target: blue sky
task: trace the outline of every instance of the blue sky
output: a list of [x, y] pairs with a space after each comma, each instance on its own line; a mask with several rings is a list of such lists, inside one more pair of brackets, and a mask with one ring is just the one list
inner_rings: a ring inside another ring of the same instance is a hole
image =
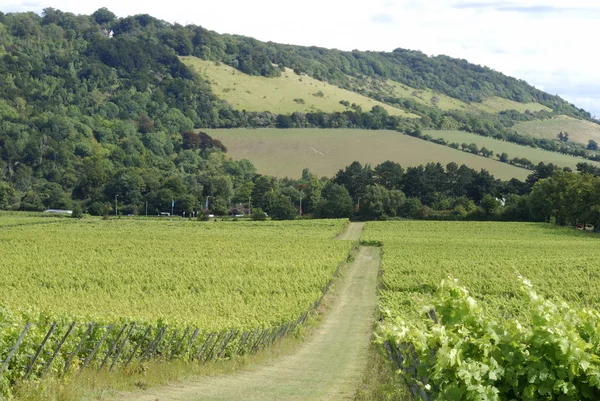
[[560, 96], [600, 117], [600, 69], [597, 65], [598, 37], [600, 22], [600, 3], [595, 0], [523, 0], [519, 1], [469, 0], [307, 0], [292, 2], [277, 0], [199, 0], [195, 1], [85, 0], [0, 0], [0, 10], [4, 12], [29, 10], [39, 12], [47, 6], [70, 12], [88, 14], [101, 7], [106, 7], [120, 16], [144, 13], [172, 22], [197, 24], [221, 33], [234, 33], [277, 42], [304, 45], [312, 45], [349, 50], [353, 49], [390, 51], [398, 47], [420, 50], [429, 55], [445, 54], [481, 64], [526, 81], [543, 90]]

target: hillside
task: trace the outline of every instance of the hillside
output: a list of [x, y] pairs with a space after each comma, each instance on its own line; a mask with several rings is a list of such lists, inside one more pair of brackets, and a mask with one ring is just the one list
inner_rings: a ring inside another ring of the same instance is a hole
[[533, 148], [474, 134], [462, 131], [424, 131], [423, 133], [434, 138], [442, 138], [449, 143], [456, 143], [460, 145], [464, 143], [469, 144], [474, 143], [479, 148], [485, 147], [487, 149], [494, 152], [494, 158], [498, 154], [507, 153], [509, 159], [518, 158], [526, 158], [535, 165], [541, 162], [546, 163], [552, 163], [561, 167], [568, 167], [575, 170], [577, 164], [583, 162], [587, 162], [593, 165], [600, 167], [600, 163], [579, 158], [557, 152], [552, 152], [537, 148]]
[[600, 125], [590, 121], [580, 120], [565, 116], [558, 116], [554, 118], [540, 121], [534, 121], [518, 123], [515, 127], [516, 131], [522, 134], [539, 138], [543, 138], [555, 140], [558, 136], [560, 132], [567, 132], [569, 135], [569, 140], [580, 143], [584, 145], [588, 144], [589, 140], [593, 140], [600, 143]]
[[[245, 110], [255, 112], [262, 112], [266, 111], [277, 114], [291, 114], [295, 112], [300, 112], [304, 113], [321, 111], [327, 113], [340, 112], [351, 110], [350, 105], [356, 105], [367, 111], [377, 105], [382, 107], [391, 115], [414, 118], [420, 117], [398, 108], [390, 106], [354, 92], [320, 81], [305, 75], [298, 75], [288, 68], [278, 77], [266, 77], [249, 75], [223, 64], [203, 60], [195, 57], [188, 56], [181, 58], [184, 63], [194, 69], [211, 84], [212, 91], [218, 98], [226, 101], [238, 110]], [[347, 107], [339, 102], [347, 102]]]
[[418, 139], [393, 131], [381, 130], [375, 131], [338, 129], [334, 130], [312, 129], [290, 129], [286, 130], [268, 129], [234, 129], [232, 130], [206, 130], [210, 135], [222, 141], [227, 147], [230, 155], [237, 159], [249, 159], [261, 173], [280, 177], [300, 177], [303, 169], [308, 168], [318, 176], [332, 176], [339, 170], [356, 160], [364, 164], [370, 164], [374, 166], [387, 160], [395, 161], [404, 167], [415, 166], [431, 162], [445, 165], [452, 162], [466, 165], [475, 170], [486, 169], [496, 177], [506, 180], [513, 178], [525, 179], [529, 175], [530, 171], [497, 161]]
[[[353, 52], [267, 43], [236, 35], [221, 35], [198, 26], [171, 24], [145, 14], [119, 18], [103, 7], [90, 15], [76, 15], [48, 7], [41, 16], [33, 13], [0, 13], [0, 209], [29, 210], [79, 207], [85, 212], [100, 214], [111, 212], [116, 198], [127, 207], [122, 212], [138, 214], [147, 204], [151, 214], [177, 199], [176, 212], [194, 210], [209, 197], [221, 211], [226, 209], [230, 199], [245, 199], [258, 177], [255, 167], [231, 147], [232, 160], [222, 152], [226, 148], [207, 137], [192, 134], [193, 129], [246, 128], [345, 128], [356, 134], [337, 137], [344, 143], [310, 145], [322, 153], [326, 145], [331, 152], [347, 152], [334, 167], [327, 167], [318, 160], [298, 160], [298, 164], [286, 163], [293, 171], [278, 174], [297, 176], [305, 166], [326, 175], [357, 158], [371, 164], [388, 158], [409, 166], [433, 161], [465, 163], [497, 173], [499, 177], [525, 177], [528, 171], [494, 161], [400, 135], [397, 131], [413, 134], [429, 129], [458, 130], [598, 158], [581, 147], [517, 134], [515, 124], [545, 122], [562, 115], [591, 124], [590, 114], [557, 97], [538, 90], [526, 83], [481, 66], [445, 56], [429, 57], [420, 52], [398, 49], [392, 52]], [[278, 137], [286, 142], [266, 144], [271, 155], [284, 154], [295, 146], [306, 149], [306, 143], [292, 136]], [[247, 158], [276, 162], [258, 153]], [[200, 73], [187, 63], [202, 66]], [[260, 166], [258, 173], [273, 171]]]

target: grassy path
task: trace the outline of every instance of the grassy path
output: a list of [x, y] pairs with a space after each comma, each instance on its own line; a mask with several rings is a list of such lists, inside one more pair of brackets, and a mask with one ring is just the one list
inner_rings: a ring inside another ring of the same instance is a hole
[[[298, 352], [267, 363], [229, 375], [210, 377], [205, 377], [139, 393], [123, 394], [121, 400], [146, 400], [151, 401], [182, 400], [344, 400], [352, 398], [364, 372], [373, 323], [372, 319], [377, 303], [376, 287], [380, 258], [379, 248], [362, 246], [354, 262], [350, 264], [337, 284], [335, 299], [315, 333], [300, 346]], [[359, 238], [363, 224], [352, 223], [344, 235]]]
[[364, 223], [351, 223], [347, 226], [346, 230], [337, 237], [338, 240], [349, 240], [356, 241], [360, 239], [364, 227]]

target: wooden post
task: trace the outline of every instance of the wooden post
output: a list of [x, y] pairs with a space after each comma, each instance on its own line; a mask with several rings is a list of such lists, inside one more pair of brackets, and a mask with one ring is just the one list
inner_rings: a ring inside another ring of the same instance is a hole
[[196, 360], [197, 358], [200, 362], [206, 349], [212, 340], [215, 335], [214, 332], [212, 333], [210, 333], [208, 337], [205, 339], [196, 356]]
[[56, 357], [64, 344], [71, 333], [73, 329], [76, 324], [76, 322], [72, 322], [67, 331], [61, 340], [57, 348], [48, 362], [45, 367], [40, 376], [43, 376], [47, 371], [50, 367]]
[[24, 379], [27, 380], [35, 364], [47, 342], [50, 337], [54, 331], [56, 327], [56, 322], [54, 322], [51, 326], [40, 346], [37, 351], [30, 364], [28, 368], [25, 376]]
[[76, 348], [72, 353], [69, 359], [66, 363], [64, 369], [63, 374], [66, 374], [69, 370], [72, 364], [74, 358], [79, 352], [81, 347], [88, 336], [92, 333], [93, 329], [95, 323], [93, 322], [91, 323], [90, 323], [87, 330], [79, 343]]
[[93, 358], [102, 344], [105, 340], [112, 329], [113, 325], [109, 325], [106, 330], [106, 331], [102, 337], [96, 344], [96, 345], [90, 354], [86, 359], [80, 369], [79, 374], [81, 374], [86, 367]]
[[5, 370], [8, 365], [8, 364], [13, 357], [24, 338], [28, 331], [31, 325], [31, 323], [27, 323], [25, 327], [18, 338], [17, 341], [11, 350], [6, 358], [3, 362], [2, 366], [0, 366], [0, 375], [1, 377], [3, 371]]
[[177, 354], [180, 350], [183, 343], [183, 341], [187, 335], [190, 329], [191, 328], [187, 327], [177, 346], [173, 349], [170, 355], [170, 359], [177, 355]]
[[132, 323], [128, 332], [122, 344], [117, 350], [117, 352], [109, 369], [110, 373], [113, 369], [118, 359], [125, 348], [127, 344], [127, 342], [132, 332], [135, 327], [135, 323]]
[[142, 341], [137, 344], [132, 352], [125, 365], [126, 368], [130, 363], [134, 357], [138, 349], [140, 348], [147, 338], [152, 328], [152, 326], [149, 326], [146, 330], [142, 339]]
[[196, 328], [189, 341], [188, 342], [186, 347], [183, 353], [184, 355], [187, 353], [189, 349], [195, 341], [199, 333], [200, 329], [198, 328]]
[[239, 333], [234, 330], [231, 335], [227, 340], [221, 349], [217, 356], [217, 359], [220, 359], [228, 344], [236, 338]]
[[166, 333], [167, 329], [167, 326], [163, 326], [160, 330], [157, 336], [157, 341], [155, 341], [152, 345], [148, 360], [149, 359], [151, 359], [154, 355], [159, 344]]
[[125, 324], [120, 331], [116, 339], [111, 346], [107, 352], [98, 370], [99, 373], [102, 370], [105, 365], [107, 361], [114, 351], [116, 347], [118, 342], [123, 334], [128, 324]]

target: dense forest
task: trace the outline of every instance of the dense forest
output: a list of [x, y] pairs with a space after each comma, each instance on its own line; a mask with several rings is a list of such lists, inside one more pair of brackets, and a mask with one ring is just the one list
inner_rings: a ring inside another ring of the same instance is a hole
[[[257, 207], [278, 218], [296, 217], [301, 203], [304, 214], [326, 217], [355, 216], [359, 218], [415, 217], [470, 218], [500, 216], [490, 200], [507, 199], [509, 205], [520, 205], [521, 209], [501, 214], [501, 218], [530, 219], [519, 197], [528, 197], [537, 180], [500, 182], [486, 172], [455, 165], [429, 165], [404, 169], [391, 161], [373, 168], [355, 163], [331, 179], [316, 177], [306, 169], [300, 179], [277, 179], [260, 175], [248, 160], [232, 161], [221, 143], [200, 132], [202, 127], [308, 127], [396, 129], [418, 137], [422, 128], [459, 129], [594, 158], [579, 148], [517, 136], [510, 127], [517, 121], [547, 118], [556, 112], [590, 120], [590, 114], [558, 98], [495, 71], [445, 56], [429, 57], [419, 52], [398, 49], [391, 53], [351, 52], [265, 43], [247, 37], [217, 34], [201, 27], [170, 24], [147, 15], [119, 18], [105, 8], [90, 15], [76, 15], [49, 8], [40, 16], [34, 13], [0, 13], [0, 209], [20, 210], [75, 209], [95, 215], [113, 214], [115, 199], [121, 213], [138, 214], [170, 211], [171, 200], [175, 201], [174, 213], [201, 211], [208, 204], [211, 213], [225, 214]], [[529, 113], [505, 112], [498, 115], [473, 115], [457, 111], [443, 112], [400, 99], [380, 99], [422, 116], [417, 120], [390, 116], [381, 106], [365, 111], [355, 107], [345, 112], [280, 115], [236, 110], [213, 95], [210, 85], [177, 58], [186, 54], [226, 63], [248, 74], [277, 77], [285, 67], [355, 91], [363, 78], [390, 78], [416, 88], [429, 88], [468, 102], [477, 102], [490, 95], [525, 102], [535, 101], [552, 108], [553, 112]], [[550, 177], [548, 166], [537, 166], [531, 176]]]

